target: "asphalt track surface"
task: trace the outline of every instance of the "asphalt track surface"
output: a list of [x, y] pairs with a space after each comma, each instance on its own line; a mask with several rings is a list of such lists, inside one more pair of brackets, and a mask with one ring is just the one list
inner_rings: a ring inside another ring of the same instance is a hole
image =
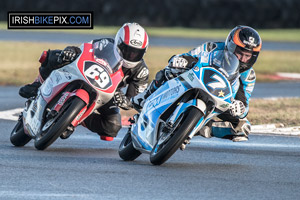
[[[24, 147], [19, 148], [12, 145], [9, 140], [10, 132], [17, 121], [0, 119], [0, 181], [0, 198], [5, 200], [14, 199], [42, 200], [63, 199], [95, 200], [100, 199], [164, 199], [168, 200], [179, 199], [278, 199], [298, 199], [300, 195], [300, 137], [267, 135], [250, 135], [250, 140], [246, 142], [235, 143], [231, 141], [216, 138], [206, 139], [199, 136], [194, 138], [184, 151], [177, 151], [165, 164], [158, 166], [151, 166], [148, 154], [143, 154], [135, 162], [125, 162], [120, 159], [117, 152], [121, 140], [126, 132], [126, 128], [122, 129], [116, 139], [111, 142], [101, 141], [98, 135], [93, 133], [82, 127], [78, 127], [71, 137], [66, 140], [59, 139], [47, 149], [41, 152], [35, 149], [32, 141]], [[24, 103], [23, 99], [17, 96], [17, 87], [5, 87], [0, 89], [0, 111], [22, 107]]]
[[[76, 45], [80, 45], [81, 43], [91, 41], [91, 40], [106, 37], [114, 38], [114, 35], [106, 35], [84, 34], [66, 33], [44, 32], [37, 32], [17, 30], [12, 31], [4, 30], [0, 30], [0, 40], [5, 41], [18, 41], [41, 42], [45, 42], [64, 43]], [[149, 39], [150, 43], [150, 46], [178, 47], [186, 47], [193, 48], [205, 42], [210, 41], [224, 41], [226, 38], [214, 39], [200, 39], [202, 38], [197, 39], [193, 38], [178, 38], [156, 37], [151, 37], [151, 34]], [[300, 42], [274, 42], [264, 41], [262, 50], [285, 51], [300, 51]]]
[[2, 128], [0, 142], [1, 169], [0, 174], [1, 181], [0, 192], [0, 199], [26, 199], [30, 200], [43, 199], [87, 199], [130, 199], [134, 200], [147, 199], [242, 199], [268, 199], [277, 200], [298, 199], [300, 195], [299, 189], [300, 185], [300, 137], [267, 136], [251, 135], [249, 142], [237, 143], [220, 139], [206, 139], [199, 136], [195, 138], [185, 151], [178, 151], [164, 164], [160, 166], [154, 166], [150, 164], [148, 155], [144, 154], [132, 162], [124, 162], [119, 157], [117, 151], [120, 142], [126, 130], [122, 129], [118, 137], [112, 142], [100, 141], [97, 135], [80, 128], [67, 140], [58, 139], [54, 144], [44, 151], [35, 150], [32, 142], [21, 148], [13, 147], [9, 141], [9, 132], [14, 122], [0, 121]]
[[[120, 159], [117, 152], [118, 147], [126, 131], [124, 127], [120, 132], [117, 138], [111, 142], [100, 141], [97, 135], [80, 126], [68, 140], [59, 139], [45, 151], [39, 151], [34, 148], [32, 141], [24, 147], [20, 148], [12, 146], [9, 140], [10, 133], [16, 122], [12, 120], [0, 119], [0, 199], [25, 199], [32, 200], [41, 199], [46, 200], [51, 199], [87, 199], [146, 199], [232, 199], [299, 199], [300, 193], [300, 138], [292, 136], [258, 135], [250, 135], [249, 142], [234, 143], [230, 141], [216, 138], [206, 139], [199, 136], [194, 138], [184, 151], [177, 151], [163, 166], [152, 166], [149, 161], [149, 156], [145, 154], [141, 155], [135, 162], [125, 162]], [[300, 83], [281, 83], [277, 84], [257, 84], [253, 94], [253, 98], [277, 97], [287, 97], [300, 96]], [[0, 111], [21, 108], [24, 104], [24, 100], [17, 95], [18, 87], [0, 87]], [[66, 43], [75, 43], [79, 42], [77, 38]], [[38, 36], [34, 34], [33, 38], [43, 41]], [[0, 31], [0, 38], [2, 38], [3, 31]], [[91, 39], [95, 37], [90, 35]]]

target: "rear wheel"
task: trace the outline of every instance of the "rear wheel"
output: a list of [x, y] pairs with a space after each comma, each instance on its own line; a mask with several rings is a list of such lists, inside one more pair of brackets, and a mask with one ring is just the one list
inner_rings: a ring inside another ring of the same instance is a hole
[[128, 132], [124, 137], [119, 147], [119, 150], [118, 150], [120, 158], [121, 158], [125, 161], [132, 161], [136, 159], [137, 157], [141, 155], [141, 152], [135, 149], [133, 146], [132, 140], [130, 132]]
[[25, 133], [24, 130], [23, 124], [23, 120], [20, 118], [12, 131], [10, 136], [10, 140], [13, 145], [16, 146], [20, 147], [26, 145], [32, 138]]
[[34, 144], [36, 149], [40, 150], [44, 150], [45, 149], [53, 143], [61, 134], [67, 130], [71, 123], [79, 113], [85, 105], [85, 101], [84, 103], [80, 98], [76, 97], [66, 103], [61, 109], [59, 113], [57, 113], [57, 116], [45, 122], [44, 126], [38, 135], [36, 136]]
[[150, 154], [150, 160], [152, 164], [156, 165], [160, 165], [162, 164], [170, 158], [177, 150], [185, 140], [199, 121], [203, 115], [201, 111], [194, 107], [191, 107], [190, 109], [185, 112], [179, 117], [175, 123], [176, 124], [176, 128], [170, 132], [166, 131], [166, 129], [162, 128], [160, 130], [159, 134], [160, 136], [157, 142], [153, 148]]

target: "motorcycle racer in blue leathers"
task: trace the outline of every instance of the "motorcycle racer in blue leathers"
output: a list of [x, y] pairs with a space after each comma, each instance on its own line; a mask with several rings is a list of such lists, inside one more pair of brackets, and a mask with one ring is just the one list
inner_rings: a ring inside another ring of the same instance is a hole
[[223, 52], [228, 51], [234, 53], [240, 61], [239, 70], [239, 80], [231, 82], [234, 95], [235, 93], [235, 98], [230, 109], [217, 117], [220, 118], [210, 122], [203, 128], [201, 130], [199, 134], [205, 137], [212, 137], [212, 136], [231, 139], [236, 142], [241, 141], [247, 141], [251, 128], [250, 122], [246, 119], [249, 109], [249, 103], [256, 79], [254, 69], [252, 68], [256, 61], [262, 46], [262, 41], [257, 31], [250, 27], [246, 26], [236, 26], [229, 34], [225, 42], [207, 42], [193, 49], [187, 53], [176, 55], [170, 58], [169, 65], [157, 73], [155, 78], [144, 92], [132, 98], [132, 103], [137, 110], [141, 108], [146, 98], [149, 96], [166, 81], [175, 77], [194, 66], [199, 60], [203, 65], [212, 65], [216, 66], [220, 65], [221, 61], [220, 59], [224, 59]]

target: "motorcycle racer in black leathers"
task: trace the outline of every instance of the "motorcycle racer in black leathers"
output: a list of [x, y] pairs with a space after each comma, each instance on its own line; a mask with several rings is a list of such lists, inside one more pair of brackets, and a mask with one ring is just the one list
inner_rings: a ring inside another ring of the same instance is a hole
[[[124, 63], [122, 67], [124, 77], [122, 81], [119, 85], [114, 97], [110, 102], [98, 109], [96, 113], [91, 114], [82, 124], [90, 130], [99, 134], [101, 139], [110, 141], [116, 136], [121, 127], [121, 121], [120, 108], [127, 110], [133, 108], [130, 99], [147, 88], [149, 73], [148, 68], [143, 58], [149, 43], [148, 35], [143, 27], [136, 23], [125, 23], [116, 34], [115, 39], [109, 38], [97, 39], [90, 42], [94, 45], [101, 45], [101, 40], [108, 40], [113, 43], [116, 49], [124, 59]], [[73, 46], [69, 46], [62, 50], [49, 50], [42, 53], [40, 60], [41, 65], [39, 69], [39, 77], [31, 84], [26, 85], [20, 88], [19, 95], [25, 98], [36, 96], [38, 89], [44, 80], [49, 76], [52, 71], [70, 63], [76, 59], [81, 52], [80, 48]], [[125, 94], [120, 90], [127, 86], [127, 89]], [[61, 138], [65, 139], [69, 135], [62, 135]]]

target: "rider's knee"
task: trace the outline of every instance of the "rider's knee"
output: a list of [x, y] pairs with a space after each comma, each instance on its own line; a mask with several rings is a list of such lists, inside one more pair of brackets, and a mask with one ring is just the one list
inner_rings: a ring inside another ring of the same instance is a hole
[[233, 124], [231, 122], [227, 121], [221, 121], [213, 122], [211, 126], [212, 126], [212, 135], [216, 137], [222, 138], [228, 136], [247, 136], [250, 134], [251, 130], [251, 125], [249, 121], [245, 118], [244, 119], [240, 119], [237, 125], [238, 126], [233, 126]]

